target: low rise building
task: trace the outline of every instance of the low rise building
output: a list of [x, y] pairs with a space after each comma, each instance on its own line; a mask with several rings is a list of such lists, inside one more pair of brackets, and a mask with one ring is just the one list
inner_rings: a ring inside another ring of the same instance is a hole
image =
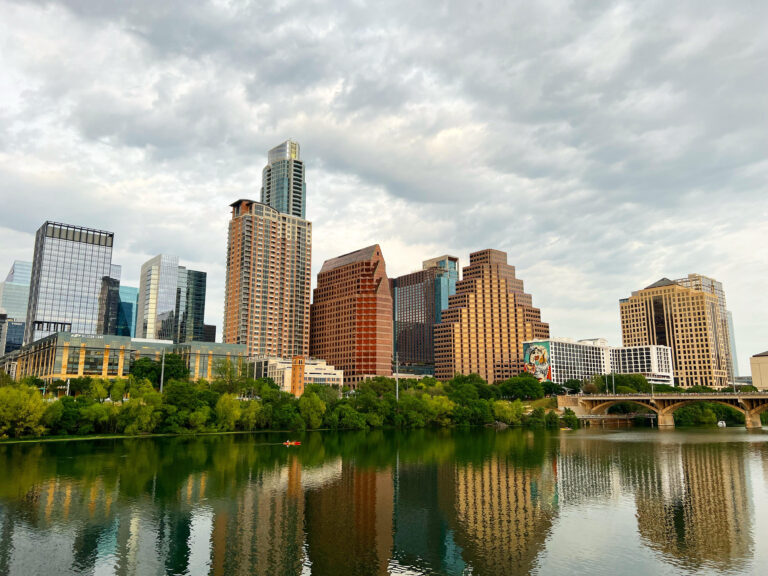
[[328, 365], [324, 360], [312, 358], [306, 359], [301, 356], [295, 356], [291, 359], [275, 358], [256, 358], [254, 362], [254, 376], [258, 378], [270, 378], [277, 384], [282, 391], [288, 392], [298, 397], [302, 395], [306, 384], [316, 384], [342, 387], [344, 375], [344, 371]]
[[523, 344], [524, 352], [525, 371], [533, 375], [541, 381], [548, 380], [558, 384], [563, 384], [569, 380], [584, 380], [597, 375], [614, 373], [621, 374], [642, 374], [650, 383], [672, 385], [674, 381], [673, 374], [671, 349], [666, 346], [651, 345], [626, 347], [610, 347], [605, 339], [592, 339], [575, 341], [567, 338], [551, 338], [543, 340], [528, 341]]
[[107, 335], [89, 336], [74, 334], [67, 332], [57, 332], [34, 342], [0, 358], [0, 369], [13, 376], [16, 380], [29, 376], [37, 377], [47, 382], [87, 376], [114, 379], [127, 378], [133, 363], [140, 358], [148, 357], [161, 362], [163, 354], [177, 354], [181, 356], [193, 380], [215, 378], [215, 361], [243, 361], [246, 356], [245, 346], [202, 342], [188, 342], [178, 345], [168, 340], [134, 339], [124, 336], [111, 336]]
[[752, 378], [752, 385], [761, 390], [768, 389], [768, 351], [755, 355], [750, 358], [750, 363]]

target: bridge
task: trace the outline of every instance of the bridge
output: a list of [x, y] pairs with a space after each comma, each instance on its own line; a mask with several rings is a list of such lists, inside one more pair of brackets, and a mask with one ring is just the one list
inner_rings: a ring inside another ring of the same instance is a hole
[[558, 409], [561, 411], [568, 407], [580, 418], [605, 414], [611, 406], [622, 403], [632, 403], [647, 408], [656, 414], [659, 429], [674, 428], [674, 413], [678, 408], [698, 402], [719, 403], [735, 409], [744, 414], [747, 429], [761, 429], [760, 414], [768, 409], [768, 393], [753, 392], [749, 393], [736, 393], [720, 392], [718, 393], [673, 393], [665, 394], [640, 393], [632, 394], [601, 394], [558, 396]]

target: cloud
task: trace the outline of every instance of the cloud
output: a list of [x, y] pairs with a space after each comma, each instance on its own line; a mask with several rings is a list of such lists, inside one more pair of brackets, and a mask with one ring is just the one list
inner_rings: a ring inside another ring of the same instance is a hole
[[556, 336], [606, 336], [618, 343], [618, 299], [661, 277], [700, 272], [723, 280], [734, 315], [742, 374], [749, 355], [768, 348], [762, 329], [768, 320], [766, 256], [757, 247], [768, 245], [768, 180], [766, 111], [768, 37], [762, 31], [768, 7], [750, 2], [570, 2], [396, 3], [282, 1], [270, 4], [246, 2], [0, 2], [0, 66], [4, 72], [0, 87], [0, 254], [7, 262], [29, 254], [33, 231], [47, 218], [100, 227], [116, 232], [115, 260], [123, 265], [124, 282], [136, 282], [141, 262], [162, 251], [177, 254], [183, 263], [209, 271], [208, 321], [221, 325], [228, 204], [238, 197], [257, 198], [267, 150], [290, 136], [299, 140], [307, 166], [309, 218], [314, 222], [313, 266], [316, 272], [326, 258], [375, 242], [381, 243], [391, 274], [417, 269], [422, 259], [448, 252], [467, 262], [469, 252], [489, 246], [506, 250]]

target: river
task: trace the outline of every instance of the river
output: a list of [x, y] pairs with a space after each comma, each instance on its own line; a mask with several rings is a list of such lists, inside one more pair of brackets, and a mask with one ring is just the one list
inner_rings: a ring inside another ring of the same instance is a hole
[[655, 430], [545, 432], [475, 429], [309, 433], [299, 436], [302, 446], [283, 447], [284, 434], [221, 435], [0, 445], [0, 574], [18, 575], [291, 574], [334, 575], [424, 574], [447, 575], [565, 575], [768, 574], [768, 432], [738, 429], [662, 432]]

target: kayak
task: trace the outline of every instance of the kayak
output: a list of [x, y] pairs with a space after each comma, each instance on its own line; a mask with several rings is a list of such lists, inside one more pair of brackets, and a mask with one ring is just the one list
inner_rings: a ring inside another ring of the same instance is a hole
[[283, 445], [288, 446], [297, 446], [301, 445], [301, 442], [299, 441], [285, 441], [283, 444]]

